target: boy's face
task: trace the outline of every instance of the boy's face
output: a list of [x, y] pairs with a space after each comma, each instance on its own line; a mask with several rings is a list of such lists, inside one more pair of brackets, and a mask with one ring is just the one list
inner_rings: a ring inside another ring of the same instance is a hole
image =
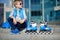
[[22, 8], [22, 2], [21, 1], [17, 3], [16, 7], [18, 8]]

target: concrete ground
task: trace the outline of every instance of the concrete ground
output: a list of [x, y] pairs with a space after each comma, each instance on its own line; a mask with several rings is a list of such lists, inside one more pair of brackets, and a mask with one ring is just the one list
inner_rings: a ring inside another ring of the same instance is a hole
[[[17, 34], [11, 35], [10, 33], [10, 29], [4, 29], [0, 28], [0, 40], [60, 40], [60, 25], [48, 25], [51, 26], [53, 30], [53, 34], [45, 34], [47, 35], [43, 34], [27, 34], [26, 35], [25, 30], [21, 31], [21, 34]], [[39, 28], [39, 27], [38, 26], [38, 28]]]

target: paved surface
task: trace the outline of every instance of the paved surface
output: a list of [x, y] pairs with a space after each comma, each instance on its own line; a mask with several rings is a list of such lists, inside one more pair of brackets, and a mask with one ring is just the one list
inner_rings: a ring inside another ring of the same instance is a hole
[[0, 40], [60, 40], [60, 25], [50, 25], [53, 29], [53, 34], [45, 34], [47, 35], [43, 34], [42, 35], [40, 34], [26, 34], [24, 29], [22, 32], [21, 30], [21, 34], [18, 34], [14, 35], [16, 34], [12, 35], [10, 33], [10, 29], [4, 29], [0, 28]]

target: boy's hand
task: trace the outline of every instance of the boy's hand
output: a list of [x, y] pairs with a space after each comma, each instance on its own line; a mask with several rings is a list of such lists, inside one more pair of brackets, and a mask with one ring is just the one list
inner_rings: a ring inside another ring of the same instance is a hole
[[16, 24], [17, 24], [16, 20], [12, 15], [11, 18], [13, 18], [13, 23]]
[[16, 24], [17, 24], [16, 19], [13, 19], [13, 23]]
[[24, 20], [20, 20], [20, 24], [23, 24], [24, 23], [26, 19], [22, 19]]
[[24, 22], [24, 20], [20, 20], [20, 22], [18, 23], [23, 24]]
[[14, 17], [12, 16], [10, 17], [14, 19]]

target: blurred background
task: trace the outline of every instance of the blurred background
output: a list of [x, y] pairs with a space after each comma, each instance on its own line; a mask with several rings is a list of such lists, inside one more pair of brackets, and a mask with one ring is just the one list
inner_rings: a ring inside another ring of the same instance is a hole
[[[26, 10], [26, 13], [29, 21], [36, 21], [36, 23], [38, 23], [43, 20], [44, 21], [46, 21], [50, 24], [60, 24], [59, 21], [60, 23], [60, 0], [23, 0], [23, 6]], [[0, 24], [3, 22], [5, 22], [7, 18], [8, 18], [10, 13], [11, 13], [11, 11], [14, 6], [13, 4], [14, 0], [7, 0], [9, 1], [5, 0], [0, 0]], [[56, 23], [53, 23], [54, 22]]]

